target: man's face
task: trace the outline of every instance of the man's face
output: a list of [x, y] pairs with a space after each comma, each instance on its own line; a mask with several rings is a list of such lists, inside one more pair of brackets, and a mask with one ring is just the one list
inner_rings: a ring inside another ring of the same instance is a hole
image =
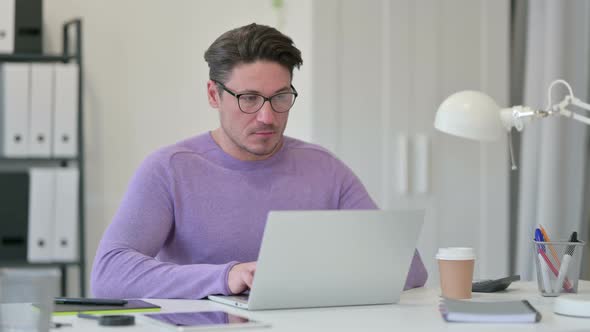
[[[208, 81], [208, 96], [210, 105], [218, 110], [220, 114], [220, 127], [213, 132], [213, 137], [225, 152], [240, 160], [261, 160], [269, 157], [280, 148], [289, 113], [275, 113], [267, 100], [258, 112], [251, 114], [244, 113], [240, 110], [237, 98], [224, 90], [218, 91], [218, 86], [212, 81]], [[226, 88], [237, 94], [248, 93], [255, 93], [266, 97], [270, 97], [280, 92], [291, 92], [291, 76], [289, 70], [277, 63], [265, 61], [257, 61], [253, 63], [237, 65], [232, 71], [230, 78], [225, 84]]]

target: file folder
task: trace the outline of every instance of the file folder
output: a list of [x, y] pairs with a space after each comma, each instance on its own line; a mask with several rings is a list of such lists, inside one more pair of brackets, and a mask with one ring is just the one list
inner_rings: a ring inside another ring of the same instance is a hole
[[54, 217], [55, 173], [54, 169], [33, 168], [29, 172], [30, 176], [29, 195], [29, 218], [28, 247], [27, 258], [29, 262], [51, 262], [53, 259], [53, 239]]
[[31, 66], [31, 91], [30, 95], [31, 99], [30, 125], [29, 130], [29, 156], [34, 157], [50, 157], [51, 151], [52, 136], [51, 136], [53, 112], [53, 95], [54, 65], [45, 63], [33, 63]]
[[28, 171], [0, 172], [0, 261], [26, 262], [27, 258], [28, 211], [29, 197], [29, 175]]
[[25, 157], [28, 153], [28, 142], [29, 108], [30, 92], [29, 88], [30, 74], [30, 65], [23, 63], [0, 63], [0, 155], [6, 157]]
[[53, 243], [54, 247], [53, 252], [53, 260], [57, 262], [74, 262], [78, 260], [78, 194], [79, 172], [77, 168], [60, 168], [55, 171], [55, 199], [54, 236]]
[[14, 53], [15, 37], [15, 0], [0, 0], [0, 53]]
[[42, 52], [42, 37], [43, 5], [42, 0], [15, 0], [15, 10], [14, 14], [15, 18], [14, 25], [14, 53], [41, 54]]
[[64, 64], [60, 63], [55, 65], [54, 115], [53, 128], [53, 155], [56, 157], [76, 157], [78, 148], [77, 135], [78, 115], [77, 111], [78, 107], [78, 65], [74, 63]]

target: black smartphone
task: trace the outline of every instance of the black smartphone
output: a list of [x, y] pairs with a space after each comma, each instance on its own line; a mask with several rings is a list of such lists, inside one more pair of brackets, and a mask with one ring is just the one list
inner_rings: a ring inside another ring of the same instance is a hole
[[115, 299], [93, 298], [77, 298], [59, 297], [55, 297], [55, 304], [62, 304], [85, 305], [106, 305], [121, 306], [126, 304], [128, 300], [119, 299]]

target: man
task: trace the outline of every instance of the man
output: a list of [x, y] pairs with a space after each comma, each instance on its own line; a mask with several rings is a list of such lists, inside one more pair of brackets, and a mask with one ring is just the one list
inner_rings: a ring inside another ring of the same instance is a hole
[[[290, 110], [298, 95], [291, 83], [294, 68], [302, 64], [301, 54], [290, 38], [271, 27], [252, 24], [223, 33], [204, 54], [210, 70], [207, 92], [210, 105], [219, 111], [220, 128], [161, 149], [148, 157], [136, 171], [121, 205], [98, 248], [92, 273], [92, 289], [94, 296], [122, 298], [202, 298], [212, 294], [228, 295], [242, 293], [251, 287], [267, 215], [270, 210], [375, 209], [375, 205], [358, 179], [349, 168], [321, 147], [283, 136]], [[423, 264], [416, 251], [406, 283], [406, 288], [422, 286], [428, 277]]]

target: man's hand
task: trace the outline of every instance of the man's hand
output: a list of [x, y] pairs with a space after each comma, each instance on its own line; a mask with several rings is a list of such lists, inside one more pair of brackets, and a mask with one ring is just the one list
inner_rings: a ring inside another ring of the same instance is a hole
[[229, 272], [228, 279], [228, 286], [230, 290], [233, 294], [239, 294], [251, 288], [254, 276], [256, 269], [256, 261], [253, 262], [243, 263], [233, 266]]

